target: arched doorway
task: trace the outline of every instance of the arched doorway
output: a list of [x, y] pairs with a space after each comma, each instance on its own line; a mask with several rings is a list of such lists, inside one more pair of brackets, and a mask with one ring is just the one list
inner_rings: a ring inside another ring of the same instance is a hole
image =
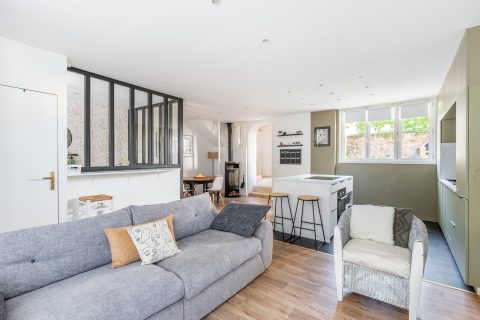
[[256, 137], [256, 179], [255, 186], [260, 187], [272, 188], [272, 124], [267, 124], [260, 127], [257, 132]]

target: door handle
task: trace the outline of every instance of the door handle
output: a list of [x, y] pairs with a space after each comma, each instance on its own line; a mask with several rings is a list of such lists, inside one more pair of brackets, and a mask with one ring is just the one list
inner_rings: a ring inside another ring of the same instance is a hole
[[54, 191], [55, 189], [55, 173], [56, 172], [52, 171], [50, 172], [50, 176], [47, 177], [43, 177], [42, 180], [50, 180], [50, 190]]

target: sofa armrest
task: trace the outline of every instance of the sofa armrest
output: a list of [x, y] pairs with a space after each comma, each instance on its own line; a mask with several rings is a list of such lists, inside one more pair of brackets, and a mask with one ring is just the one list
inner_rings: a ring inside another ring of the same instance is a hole
[[260, 254], [262, 261], [266, 270], [270, 266], [272, 261], [273, 241], [273, 232], [272, 223], [266, 220], [262, 220], [254, 232], [254, 236], [260, 239], [262, 247]]
[[351, 207], [350, 207], [342, 214], [340, 218], [336, 227], [338, 227], [341, 235], [341, 240], [342, 247], [351, 239], [350, 236], [350, 227], [351, 211]]
[[412, 260], [414, 256], [414, 251], [415, 245], [418, 241], [422, 246], [423, 269], [425, 267], [428, 250], [428, 236], [426, 227], [424, 223], [417, 217], [413, 215], [412, 222], [411, 230], [410, 232], [408, 245], [409, 249], [412, 253]]

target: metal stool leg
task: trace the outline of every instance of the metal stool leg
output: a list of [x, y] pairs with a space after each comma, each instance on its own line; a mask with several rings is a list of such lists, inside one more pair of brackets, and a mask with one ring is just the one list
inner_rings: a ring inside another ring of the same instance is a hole
[[290, 243], [292, 243], [299, 239], [297, 238], [293, 239], [293, 235], [296, 235], [296, 229], [295, 225], [297, 213], [298, 209], [299, 201], [297, 198], [297, 202], [295, 212], [292, 223], [291, 239]]
[[[267, 205], [270, 205], [270, 202], [271, 196], [269, 195], [268, 194]], [[264, 220], [268, 219], [267, 218], [267, 215], [265, 215]]]
[[273, 224], [273, 228], [274, 232], [276, 228], [276, 223], [277, 213], [276, 215], [277, 209], [277, 199], [278, 198], [274, 197], [275, 201], [274, 209]]
[[302, 207], [301, 218], [300, 229], [300, 233], [299, 237], [301, 238], [303, 226], [303, 221], [304, 211], [304, 207], [305, 201], [304, 200], [300, 200], [302, 201]]
[[311, 201], [312, 208], [313, 224], [314, 240], [314, 244], [315, 250], [318, 250], [317, 245], [317, 241], [316, 232], [317, 234], [316, 227], [315, 214], [314, 201]]
[[[323, 220], [321, 214], [319, 203], [318, 199], [317, 201], [316, 200], [319, 213], [321, 226], [322, 230], [323, 238], [323, 243], [325, 243], [326, 242], [324, 230]], [[312, 204], [313, 206], [313, 203]], [[323, 244], [322, 245], [323, 247]]]
[[296, 235], [295, 229], [294, 227], [294, 223], [295, 223], [291, 208], [290, 202], [289, 200], [289, 196], [287, 196], [287, 200], [290, 214], [290, 218], [292, 223], [292, 230], [291, 234]]
[[284, 224], [284, 220], [283, 203], [283, 197], [280, 197], [281, 216], [282, 230], [282, 241], [285, 241]]

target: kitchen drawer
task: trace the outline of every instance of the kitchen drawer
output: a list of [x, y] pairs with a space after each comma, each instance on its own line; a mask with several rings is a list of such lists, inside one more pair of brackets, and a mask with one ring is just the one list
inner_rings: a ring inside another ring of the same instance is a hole
[[335, 209], [330, 212], [330, 225], [329, 236], [332, 236], [334, 233], [334, 229], [337, 224], [337, 210]]
[[337, 205], [337, 192], [333, 192], [332, 194], [331, 192], [330, 203], [330, 208], [331, 210], [335, 209], [336, 211]]

